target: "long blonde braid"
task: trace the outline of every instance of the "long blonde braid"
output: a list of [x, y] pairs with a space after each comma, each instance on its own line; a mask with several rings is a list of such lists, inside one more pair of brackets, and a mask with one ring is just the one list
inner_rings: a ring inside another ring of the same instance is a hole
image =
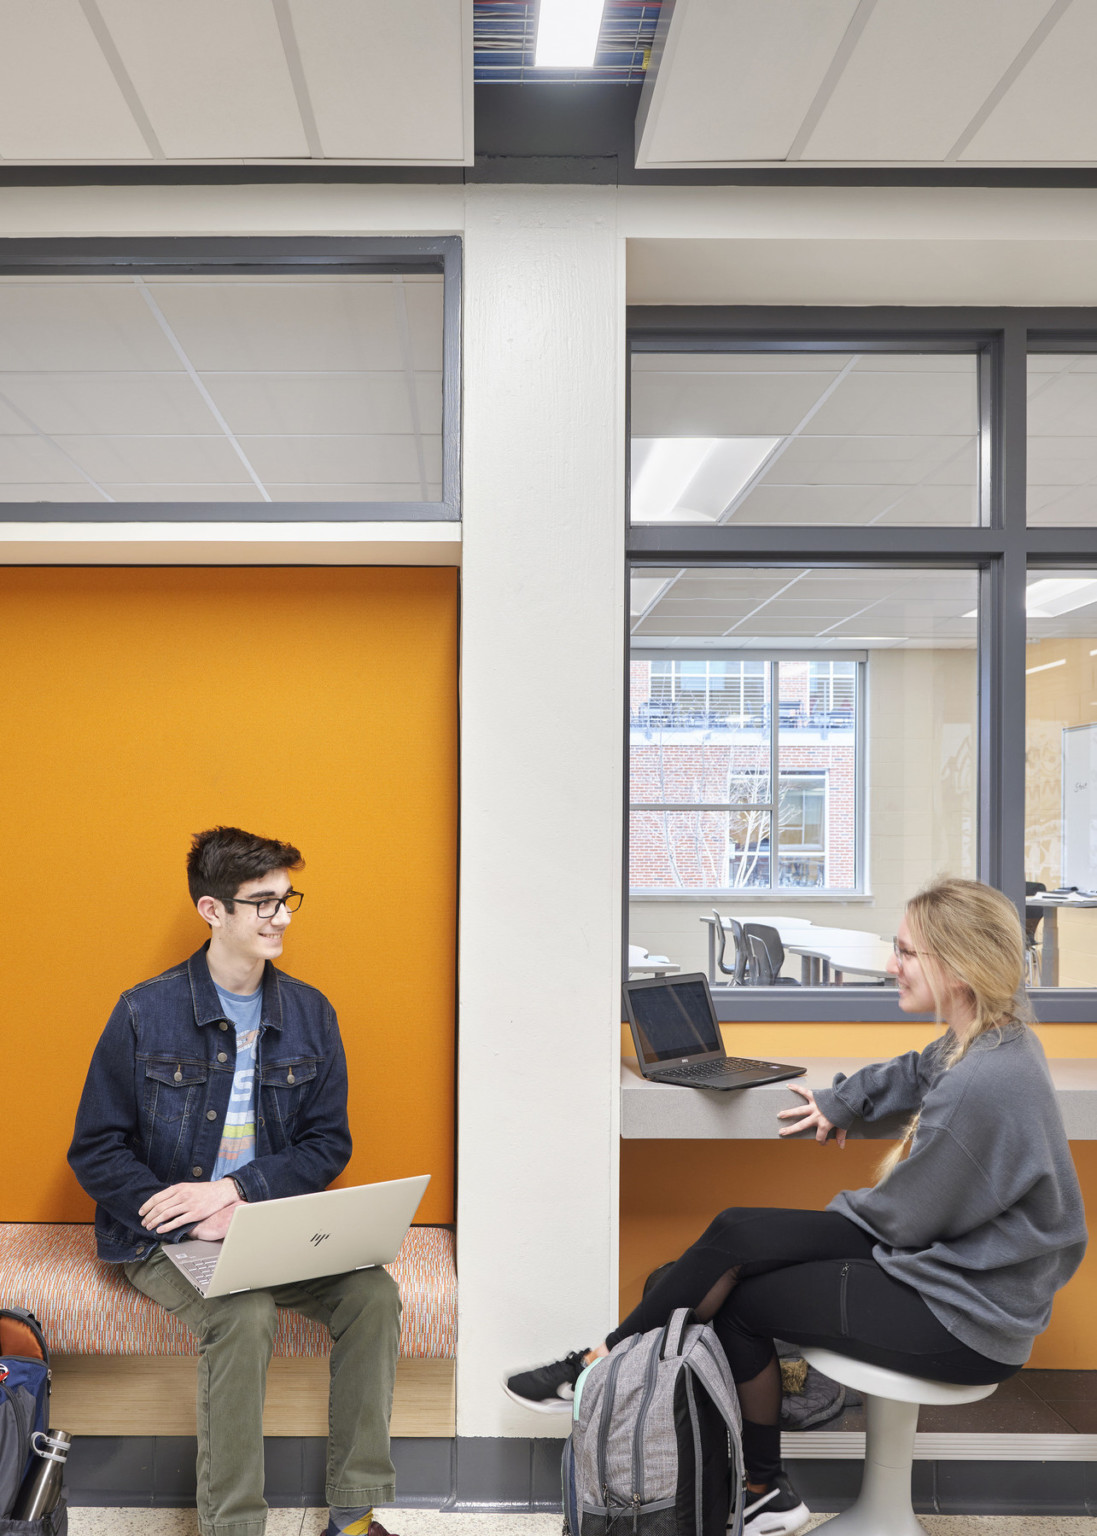
[[[949, 877], [937, 881], [911, 899], [906, 911], [908, 925], [923, 963], [923, 972], [934, 995], [937, 1025], [943, 1025], [943, 980], [947, 977], [962, 983], [975, 1016], [962, 1035], [952, 1031], [942, 1062], [946, 1071], [961, 1061], [979, 1037], [1014, 1019], [1029, 1026], [1035, 1021], [1024, 986], [1025, 939], [1017, 910], [1003, 894], [980, 882]], [[877, 1171], [877, 1185], [884, 1182], [907, 1153], [921, 1118], [916, 1113], [899, 1142], [882, 1159]]]

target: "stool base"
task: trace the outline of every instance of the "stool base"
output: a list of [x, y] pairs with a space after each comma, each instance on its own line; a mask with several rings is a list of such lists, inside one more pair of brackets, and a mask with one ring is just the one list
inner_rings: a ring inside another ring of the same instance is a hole
[[919, 1405], [866, 1395], [866, 1455], [861, 1489], [856, 1502], [824, 1525], [827, 1536], [926, 1536], [925, 1528], [916, 1518], [911, 1505], [911, 1471]]

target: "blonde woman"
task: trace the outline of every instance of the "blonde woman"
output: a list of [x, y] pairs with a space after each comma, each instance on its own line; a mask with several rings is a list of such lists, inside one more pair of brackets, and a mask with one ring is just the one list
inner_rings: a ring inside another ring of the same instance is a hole
[[907, 1120], [905, 1135], [884, 1160], [874, 1186], [838, 1194], [824, 1211], [740, 1208], [723, 1211], [599, 1347], [509, 1378], [508, 1395], [540, 1411], [566, 1410], [582, 1365], [632, 1334], [662, 1325], [675, 1307], [688, 1306], [712, 1324], [729, 1358], [742, 1405], [749, 1490], [745, 1530], [753, 1536], [785, 1536], [805, 1524], [810, 1514], [780, 1469], [779, 1446], [780, 1375], [772, 1338], [821, 1346], [904, 1373], [952, 1382], [996, 1383], [1019, 1371], [1050, 1318], [1053, 1295], [1079, 1266], [1086, 1243], [1083, 1205], [1058, 1105], [1022, 988], [1025, 942], [1016, 910], [1001, 894], [977, 882], [947, 878], [913, 898], [898, 931], [891, 965], [904, 1012], [933, 1012], [944, 1031], [926, 1048], [836, 1079], [828, 1091], [791, 1086], [806, 1102], [780, 1113], [783, 1137], [811, 1130], [822, 1144], [832, 1133], [841, 1147], [851, 1126]]

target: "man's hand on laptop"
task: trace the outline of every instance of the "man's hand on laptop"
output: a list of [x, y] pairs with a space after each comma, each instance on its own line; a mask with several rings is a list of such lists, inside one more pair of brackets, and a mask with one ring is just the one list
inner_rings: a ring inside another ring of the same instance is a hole
[[206, 1240], [223, 1239], [234, 1207], [241, 1202], [237, 1186], [231, 1178], [227, 1177], [211, 1182], [175, 1184], [153, 1196], [138, 1211], [145, 1229], [159, 1233], [170, 1232], [182, 1226], [197, 1223], [192, 1236]]

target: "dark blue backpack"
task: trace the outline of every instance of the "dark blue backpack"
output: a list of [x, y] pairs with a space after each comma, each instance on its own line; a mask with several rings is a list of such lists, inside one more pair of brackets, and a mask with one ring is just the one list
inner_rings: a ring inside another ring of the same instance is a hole
[[0, 1533], [60, 1529], [60, 1520], [24, 1522], [8, 1518], [26, 1474], [35, 1458], [31, 1436], [49, 1429], [50, 1370], [48, 1349], [42, 1330], [32, 1313], [22, 1308], [0, 1308]]

